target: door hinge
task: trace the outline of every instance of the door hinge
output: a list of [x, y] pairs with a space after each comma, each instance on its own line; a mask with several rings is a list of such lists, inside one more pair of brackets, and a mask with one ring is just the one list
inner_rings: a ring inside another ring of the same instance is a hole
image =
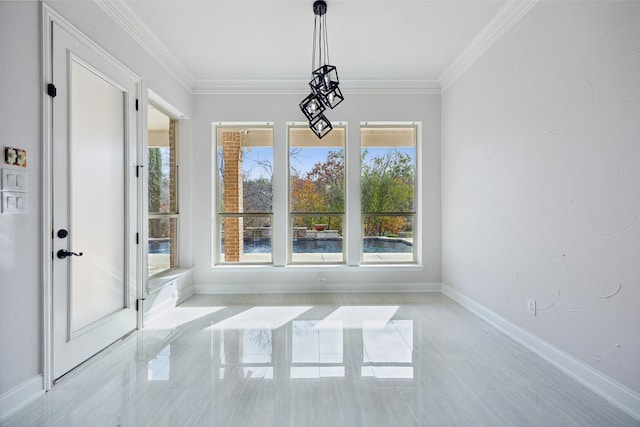
[[135, 102], [135, 108], [137, 112], [139, 109], [139, 101], [137, 98]]
[[136, 311], [140, 311], [140, 309], [142, 305], [144, 300], [146, 300], [143, 298], [141, 298], [136, 300]]
[[136, 233], [136, 243], [138, 246], [139, 242], [139, 233]]
[[53, 83], [49, 83], [47, 86], [47, 94], [52, 97], [56, 97], [57, 93], [57, 89], [55, 85]]
[[140, 173], [140, 169], [144, 167], [143, 165], [136, 165], [136, 177], [139, 177]]

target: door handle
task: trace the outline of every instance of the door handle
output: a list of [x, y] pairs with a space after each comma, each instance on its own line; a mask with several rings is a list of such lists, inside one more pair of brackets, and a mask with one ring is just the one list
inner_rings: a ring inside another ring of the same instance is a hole
[[69, 256], [83, 256], [83, 253], [81, 252], [79, 253], [68, 251], [64, 249], [60, 249], [57, 253], [57, 258], [60, 259], [64, 259]]

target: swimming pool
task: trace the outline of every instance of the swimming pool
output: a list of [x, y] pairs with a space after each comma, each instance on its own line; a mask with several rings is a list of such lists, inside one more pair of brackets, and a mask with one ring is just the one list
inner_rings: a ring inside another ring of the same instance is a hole
[[[295, 239], [293, 242], [293, 253], [342, 253], [342, 239]], [[411, 253], [413, 250], [411, 243], [396, 239], [374, 238], [365, 238], [363, 241], [365, 253]], [[244, 253], [271, 253], [271, 244], [270, 239], [244, 239]], [[221, 251], [224, 252], [224, 243]]]
[[[413, 251], [412, 244], [403, 240], [384, 238], [369, 237], [363, 239], [364, 253], [410, 253]], [[342, 252], [342, 239], [295, 239], [293, 242], [293, 253], [338, 253]], [[258, 238], [256, 239], [243, 239], [244, 253], [271, 253], [271, 240]], [[149, 253], [154, 254], [168, 254], [170, 251], [170, 244], [169, 240], [154, 240], [149, 242]], [[220, 251], [224, 253], [224, 240]]]
[[156, 239], [154, 240], [148, 240], [148, 254], [170, 254], [170, 243], [169, 239]]

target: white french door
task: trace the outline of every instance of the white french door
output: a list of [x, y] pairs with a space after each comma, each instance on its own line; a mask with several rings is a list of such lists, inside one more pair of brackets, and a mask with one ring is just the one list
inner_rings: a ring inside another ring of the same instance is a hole
[[52, 216], [52, 379], [58, 378], [136, 328], [136, 294], [137, 260], [136, 237], [137, 188], [135, 173], [137, 142], [136, 94], [138, 82], [128, 70], [53, 22], [52, 27], [52, 76], [56, 90], [52, 108], [52, 146], [51, 150]]

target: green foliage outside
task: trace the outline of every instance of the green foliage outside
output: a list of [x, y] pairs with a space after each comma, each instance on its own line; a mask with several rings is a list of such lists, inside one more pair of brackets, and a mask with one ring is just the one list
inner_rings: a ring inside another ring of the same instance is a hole
[[[149, 161], [148, 184], [148, 213], [160, 213], [163, 200], [163, 185], [162, 160], [162, 154], [160, 148], [149, 148]], [[149, 220], [149, 237], [153, 238], [158, 237], [164, 237], [169, 235], [169, 221], [155, 219]]]
[[[375, 156], [365, 149], [361, 155], [361, 204], [363, 213], [408, 213], [400, 216], [364, 216], [365, 236], [396, 236], [400, 233], [412, 233], [411, 217], [414, 209], [415, 161], [412, 155], [390, 147], [385, 153], [377, 149]], [[345, 209], [345, 180], [344, 150], [329, 151], [325, 160], [316, 163], [309, 172], [292, 171], [291, 182], [291, 211], [299, 213], [336, 213], [336, 215], [294, 216], [294, 226], [312, 229], [314, 224], [326, 224], [328, 229], [342, 230], [343, 224], [341, 215]], [[272, 197], [273, 193], [271, 164], [267, 162], [259, 165], [267, 169], [267, 177], [251, 178], [249, 173], [243, 177], [243, 194], [244, 212], [271, 212]], [[245, 226], [267, 226], [268, 217], [245, 218]]]
[[[330, 151], [325, 160], [314, 165], [311, 170], [303, 174], [298, 173], [291, 176], [291, 211], [301, 213], [333, 213], [342, 214], [344, 210], [345, 179], [344, 174], [344, 150]], [[342, 232], [343, 224], [342, 216], [328, 216], [300, 217], [294, 217], [294, 226], [312, 229], [314, 224], [326, 224], [328, 228]]]
[[[400, 213], [404, 212], [411, 213], [414, 209], [415, 165], [413, 156], [395, 149], [389, 149], [383, 154], [370, 155], [366, 148], [361, 155], [362, 170], [361, 175], [361, 204], [363, 213], [382, 213], [389, 212]], [[412, 231], [412, 225], [407, 216], [365, 216], [364, 221], [365, 236], [382, 236]]]
[[162, 193], [162, 160], [161, 153], [159, 148], [149, 148], [149, 161], [148, 184], [148, 211], [151, 213], [156, 213], [160, 212]]

